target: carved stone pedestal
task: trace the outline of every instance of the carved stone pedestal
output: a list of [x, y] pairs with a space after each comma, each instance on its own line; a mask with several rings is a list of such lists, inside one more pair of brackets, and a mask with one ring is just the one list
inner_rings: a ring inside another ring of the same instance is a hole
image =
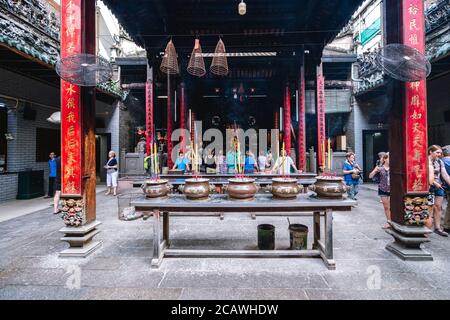
[[424, 235], [432, 233], [431, 230], [423, 226], [407, 226], [398, 224], [394, 222], [390, 222], [391, 228], [386, 230], [387, 233], [394, 237], [395, 241], [387, 245], [386, 249], [399, 257], [403, 260], [416, 261], [432, 261], [433, 257], [429, 252], [425, 251], [421, 248], [421, 244], [431, 240]]
[[96, 228], [102, 223], [98, 221], [95, 221], [78, 227], [67, 226], [59, 230], [60, 232], [64, 233], [64, 237], [61, 238], [62, 241], [67, 241], [71, 247], [60, 252], [59, 257], [79, 257], [83, 258], [86, 257], [101, 246], [101, 241], [93, 241], [94, 236], [101, 232]]

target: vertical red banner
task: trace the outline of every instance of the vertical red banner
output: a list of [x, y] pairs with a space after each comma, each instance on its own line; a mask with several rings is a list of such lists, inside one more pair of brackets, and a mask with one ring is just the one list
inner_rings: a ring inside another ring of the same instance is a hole
[[153, 83], [151, 79], [146, 80], [146, 153], [150, 155], [150, 147], [151, 145], [154, 141], [154, 133], [153, 110]]
[[185, 150], [186, 143], [187, 139], [187, 137], [186, 137], [183, 129], [186, 129], [186, 105], [185, 88], [185, 84], [181, 82], [180, 89], [180, 129], [182, 129], [181, 138], [182, 136], [181, 146], [181, 150]]
[[[406, 163], [406, 193], [428, 192], [429, 186], [428, 186], [427, 131], [427, 113], [426, 90], [426, 80], [405, 83], [405, 119]], [[407, 45], [416, 49], [423, 54], [425, 53], [425, 31], [424, 4], [423, 0], [402, 0], [402, 34], [403, 44]]]
[[300, 76], [298, 90], [298, 107], [299, 105], [298, 116], [298, 166], [299, 170], [306, 171], [306, 139], [305, 116], [305, 94], [304, 71], [304, 66], [301, 66], [300, 72]]
[[290, 91], [289, 84], [286, 84], [284, 98], [284, 105], [283, 120], [283, 124], [285, 151], [286, 149], [287, 154], [290, 154], [291, 148], [291, 106]]
[[191, 137], [191, 141], [194, 142], [195, 140], [195, 136], [196, 134], [195, 129], [196, 113], [192, 111], [191, 112], [191, 122], [190, 126], [191, 130], [190, 129]]
[[317, 149], [318, 157], [318, 162], [319, 166], [325, 167], [325, 143], [326, 139], [325, 126], [325, 90], [324, 83], [325, 81], [322, 72], [322, 64], [317, 69], [317, 118], [318, 142], [318, 151]]
[[[61, 192], [63, 196], [82, 196], [82, 151], [83, 147], [82, 142], [81, 100], [80, 91], [80, 87], [65, 81], [61, 79], [61, 178], [62, 188]], [[60, 51], [61, 59], [77, 54], [81, 53], [82, 49], [81, 38], [81, 0], [61, 0], [61, 30]]]
[[167, 162], [167, 166], [171, 169], [173, 165], [172, 156], [172, 142], [173, 120], [173, 116], [171, 100], [172, 101], [171, 95], [170, 76], [171, 75], [167, 74], [167, 155], [168, 153]]

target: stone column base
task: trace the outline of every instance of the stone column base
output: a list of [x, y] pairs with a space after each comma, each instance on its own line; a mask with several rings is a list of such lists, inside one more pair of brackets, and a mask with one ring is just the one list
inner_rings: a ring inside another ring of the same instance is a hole
[[101, 241], [93, 241], [93, 237], [101, 231], [96, 228], [102, 223], [98, 221], [93, 221], [93, 222], [77, 227], [67, 226], [59, 230], [65, 235], [60, 239], [63, 241], [67, 241], [70, 245], [68, 249], [66, 249], [59, 253], [59, 257], [77, 257], [82, 258], [86, 257], [100, 247], [102, 243]]
[[431, 254], [421, 248], [421, 244], [430, 241], [430, 239], [424, 235], [432, 233], [431, 230], [423, 226], [409, 226], [401, 225], [391, 221], [390, 223], [391, 228], [386, 230], [387, 233], [394, 237], [395, 241], [387, 245], [386, 249], [396, 255], [403, 260], [416, 261], [432, 261], [433, 259]]

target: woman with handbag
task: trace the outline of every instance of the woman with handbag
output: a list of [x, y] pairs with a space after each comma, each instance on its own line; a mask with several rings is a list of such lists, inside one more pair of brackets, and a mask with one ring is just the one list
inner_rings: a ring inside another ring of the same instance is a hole
[[110, 151], [108, 154], [109, 158], [107, 164], [103, 167], [106, 169], [107, 173], [107, 193], [106, 191], [105, 195], [109, 195], [111, 192], [111, 187], [113, 190], [113, 195], [115, 196], [117, 195], [117, 191], [118, 169], [118, 162], [116, 158], [116, 155], [114, 151]]
[[445, 191], [443, 187], [444, 182], [450, 185], [450, 177], [445, 169], [445, 165], [441, 159], [442, 155], [442, 147], [435, 145], [431, 145], [428, 150], [429, 162], [429, 174], [430, 192], [434, 197], [434, 203], [430, 213], [430, 219], [424, 224], [431, 229], [433, 226], [433, 219], [434, 221], [434, 232], [441, 236], [448, 237], [448, 233], [444, 231], [441, 225], [442, 204], [445, 195]]
[[[378, 195], [379, 195], [384, 208], [385, 216], [386, 214], [387, 221], [391, 221], [390, 200], [390, 186], [389, 163], [389, 153], [385, 153], [381, 161], [380, 166], [376, 166], [373, 171], [369, 174], [369, 178], [372, 179], [375, 177], [378, 177]], [[387, 229], [391, 226], [387, 223], [383, 227], [383, 229]]]
[[346, 154], [346, 160], [343, 165], [344, 180], [348, 187], [349, 187], [348, 192], [348, 196], [350, 199], [357, 200], [355, 197], [359, 190], [358, 189], [361, 171], [362, 171], [358, 164], [356, 164], [355, 159], [355, 155], [352, 151]]

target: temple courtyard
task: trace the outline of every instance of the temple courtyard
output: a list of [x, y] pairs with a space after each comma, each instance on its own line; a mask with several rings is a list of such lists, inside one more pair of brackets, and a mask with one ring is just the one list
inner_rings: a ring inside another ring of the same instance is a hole
[[[101, 233], [95, 238], [103, 241], [102, 247], [86, 258], [58, 258], [58, 253], [69, 245], [60, 240], [63, 223], [60, 218], [51, 214], [51, 207], [0, 222], [0, 299], [177, 299], [390, 299], [450, 299], [450, 238], [444, 238], [434, 234], [430, 235], [431, 242], [423, 246], [434, 256], [434, 261], [424, 262], [404, 262], [386, 250], [385, 246], [392, 238], [380, 228], [384, 224], [382, 207], [374, 187], [365, 185], [361, 189], [358, 199], [359, 204], [350, 212], [337, 212], [334, 216], [334, 252], [337, 268], [333, 271], [328, 270], [320, 259], [304, 258], [272, 258], [268, 259], [222, 258], [166, 258], [159, 269], [151, 269], [150, 260], [152, 249], [152, 220], [120, 221], [117, 217], [117, 198], [104, 195], [102, 191], [97, 194], [97, 219], [102, 222]], [[253, 249], [257, 247], [257, 224], [270, 223], [276, 226], [276, 248], [289, 248], [288, 223], [286, 217], [269, 217], [257, 216], [254, 221], [248, 213], [225, 214], [224, 221], [216, 217], [172, 217], [172, 248]], [[291, 217], [291, 223], [306, 223], [310, 226], [309, 246], [312, 242], [310, 219]]]

